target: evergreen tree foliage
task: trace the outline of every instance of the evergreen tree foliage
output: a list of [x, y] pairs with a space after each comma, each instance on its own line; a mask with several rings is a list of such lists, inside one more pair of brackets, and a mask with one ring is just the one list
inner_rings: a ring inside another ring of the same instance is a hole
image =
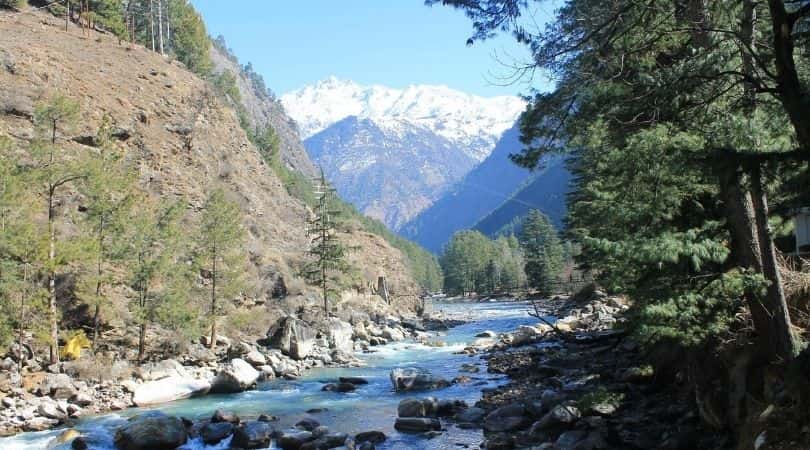
[[558, 80], [554, 91], [535, 94], [520, 126], [527, 149], [514, 159], [523, 166], [535, 167], [545, 153], [574, 151], [577, 182], [569, 224], [574, 234], [583, 240], [583, 260], [609, 284], [641, 300], [639, 329], [654, 336], [676, 336], [682, 342], [693, 343], [729, 327], [730, 318], [744, 305], [749, 309], [764, 358], [790, 360], [797, 348], [791, 328], [769, 226], [767, 194], [781, 191], [775, 174], [797, 164], [805, 171], [810, 139], [810, 116], [805, 111], [810, 92], [807, 76], [806, 36], [810, 7], [782, 1], [650, 2], [577, 0], [564, 3], [547, 29], [534, 32], [527, 27], [529, 2], [522, 0], [441, 0], [464, 11], [474, 22], [473, 43], [506, 30], [532, 51], [531, 69], [548, 70]]
[[525, 269], [528, 285], [536, 290], [542, 295], [549, 295], [553, 293], [558, 276], [563, 267], [563, 247], [555, 229], [546, 216], [537, 210], [531, 210], [523, 223], [520, 236], [520, 242], [525, 255]]
[[473, 292], [484, 293], [508, 292], [524, 286], [526, 280], [523, 261], [523, 252], [514, 237], [501, 237], [493, 241], [478, 231], [464, 230], [455, 234], [446, 246], [441, 257], [441, 268], [444, 275], [444, 290], [453, 295], [462, 295]]
[[40, 321], [31, 319], [43, 316], [45, 292], [36, 282], [37, 274], [42, 266], [34, 266], [42, 262], [40, 238], [34, 226], [32, 209], [27, 207], [31, 199], [26, 189], [26, 178], [16, 153], [9, 139], [0, 136], [0, 347], [4, 347], [14, 339], [23, 344], [26, 330], [31, 331], [36, 335], [41, 333]]
[[241, 220], [241, 211], [238, 205], [226, 197], [225, 191], [220, 188], [215, 188], [210, 193], [203, 208], [201, 220], [197, 234], [196, 253], [197, 265], [201, 270], [206, 281], [210, 306], [207, 315], [210, 326], [210, 347], [214, 348], [216, 343], [217, 323], [218, 317], [222, 315], [231, 300], [240, 293], [243, 287], [242, 278], [244, 271], [244, 255], [241, 251], [245, 235]]
[[183, 63], [193, 72], [202, 76], [209, 75], [213, 67], [210, 57], [210, 51], [211, 41], [208, 35], [205, 24], [201, 16], [195, 9], [191, 3], [184, 0], [170, 0], [168, 4], [167, 13], [169, 17], [172, 33], [169, 40], [169, 45], [179, 61]]
[[83, 160], [84, 155], [76, 155], [77, 152], [66, 149], [60, 140], [60, 133], [70, 130], [76, 124], [79, 114], [79, 103], [62, 96], [56, 96], [49, 101], [40, 104], [35, 108], [34, 119], [37, 137], [30, 145], [28, 155], [32, 162], [28, 168], [36, 181], [34, 189], [37, 196], [42, 199], [43, 207], [47, 215], [47, 229], [44, 233], [47, 250], [42, 258], [42, 265], [47, 273], [47, 280], [49, 296], [48, 307], [50, 330], [50, 361], [55, 364], [59, 359], [58, 343], [59, 337], [59, 314], [57, 309], [56, 286], [57, 276], [65, 270], [70, 263], [83, 259], [82, 248], [76, 241], [60, 238], [57, 217], [57, 197], [65, 188], [86, 176]]
[[124, 3], [120, 0], [92, 0], [88, 3], [91, 15], [91, 21], [100, 25], [106, 30], [119, 38], [119, 41], [127, 38], [127, 30], [124, 18]]
[[154, 323], [161, 323], [177, 329], [193, 329], [196, 325], [198, 315], [189, 307], [188, 294], [190, 287], [188, 267], [183, 250], [188, 244], [181, 230], [181, 223], [183, 208], [181, 203], [170, 203], [155, 199], [142, 192], [137, 199], [138, 208], [130, 211], [125, 243], [130, 258], [128, 280], [134, 294], [130, 306], [139, 326], [139, 337], [138, 360], [142, 361], [146, 355], [146, 338], [147, 328]]
[[124, 153], [113, 144], [111, 136], [112, 126], [110, 116], [103, 116], [95, 141], [100, 153], [89, 159], [86, 167], [87, 175], [80, 185], [80, 192], [84, 195], [86, 212], [84, 222], [88, 235], [92, 236], [91, 252], [94, 260], [94, 275], [84, 277], [83, 300], [94, 308], [92, 343], [95, 347], [98, 340], [102, 309], [108, 298], [106, 289], [116, 281], [110, 266], [125, 259], [125, 248], [122, 239], [135, 196], [137, 172], [125, 159]]
[[346, 261], [346, 248], [341, 242], [337, 234], [337, 217], [339, 212], [332, 207], [332, 202], [335, 195], [334, 190], [327, 182], [322, 170], [316, 191], [317, 201], [317, 206], [315, 210], [315, 216], [309, 223], [307, 233], [311, 240], [309, 252], [312, 259], [305, 267], [304, 273], [308, 280], [320, 288], [323, 301], [323, 308], [324, 316], [328, 318], [330, 313], [330, 296], [334, 297], [338, 293], [339, 276], [348, 272], [350, 267]]
[[17, 10], [22, 10], [27, 4], [27, 0], [0, 0], [0, 8], [5, 8]]

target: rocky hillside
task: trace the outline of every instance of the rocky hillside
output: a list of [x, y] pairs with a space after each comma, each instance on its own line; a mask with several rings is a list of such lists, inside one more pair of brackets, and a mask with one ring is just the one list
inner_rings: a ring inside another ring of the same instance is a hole
[[[10, 136], [18, 148], [24, 148], [34, 136], [32, 117], [36, 103], [58, 93], [81, 102], [81, 125], [70, 133], [59, 137], [60, 145], [68, 151], [91, 142], [103, 116], [108, 115], [114, 123], [119, 143], [140, 168], [140, 183], [155, 195], [187, 201], [190, 221], [194, 221], [208, 190], [214, 185], [222, 185], [239, 203], [244, 213], [244, 224], [249, 233], [247, 247], [251, 263], [247, 275], [249, 288], [245, 296], [248, 304], [265, 304], [272, 309], [281, 306], [287, 309], [320, 302], [296, 275], [307, 254], [308, 240], [304, 232], [310, 212], [302, 202], [290, 196], [280, 180], [262, 159], [241, 128], [235, 112], [214, 91], [210, 85], [177, 63], [137, 46], [122, 45], [111, 36], [94, 32], [85, 37], [77, 27], [64, 32], [64, 22], [46, 14], [12, 15], [0, 12], [0, 135]], [[378, 236], [361, 231], [345, 237], [357, 248], [351, 258], [361, 278], [352, 282], [360, 294], [381, 275], [388, 277], [389, 288], [400, 294], [414, 293], [418, 288], [410, 276], [403, 255]], [[71, 222], [75, 213], [69, 209], [78, 205], [72, 192], [59, 200], [62, 207], [60, 221]], [[307, 170], [305, 159], [295, 162], [294, 149], [288, 149], [289, 165]], [[368, 295], [365, 306], [385, 308], [380, 298]], [[276, 300], [280, 279], [286, 287], [287, 298]], [[269, 114], [270, 120], [284, 120], [282, 115]]]
[[240, 102], [244, 108], [251, 127], [255, 130], [270, 126], [274, 129], [279, 138], [281, 158], [285, 165], [289, 168], [311, 178], [317, 175], [315, 167], [307, 154], [299, 135], [295, 122], [287, 115], [282, 104], [264, 84], [260, 77], [240, 64], [236, 56], [224, 46], [224, 40], [220, 38], [211, 48], [210, 53], [215, 73], [219, 74], [227, 70], [235, 75], [240, 95]]

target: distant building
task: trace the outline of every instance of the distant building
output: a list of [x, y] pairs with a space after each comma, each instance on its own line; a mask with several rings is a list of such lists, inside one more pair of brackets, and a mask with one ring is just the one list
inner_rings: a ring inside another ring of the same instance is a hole
[[794, 216], [795, 236], [796, 244], [795, 251], [797, 255], [806, 254], [810, 254], [810, 207], [804, 207], [806, 208], [801, 208], [795, 211]]

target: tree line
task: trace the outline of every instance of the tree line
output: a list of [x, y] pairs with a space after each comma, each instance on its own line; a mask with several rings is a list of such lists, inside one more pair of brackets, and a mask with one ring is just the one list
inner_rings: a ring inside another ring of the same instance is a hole
[[464, 230], [456, 233], [444, 248], [440, 261], [444, 276], [444, 290], [451, 295], [464, 295], [472, 293], [509, 293], [516, 290], [531, 288], [541, 295], [549, 295], [555, 291], [559, 275], [565, 263], [565, 250], [557, 232], [546, 216], [537, 210], [532, 210], [522, 220], [518, 234], [502, 235], [493, 240], [478, 231]]
[[530, 62], [516, 65], [516, 76], [542, 69], [556, 79], [553, 91], [535, 94], [520, 122], [525, 149], [513, 159], [531, 169], [548, 153], [570, 153], [576, 181], [568, 220], [572, 236], [584, 246], [580, 263], [594, 269], [608, 288], [629, 295], [637, 302], [635, 328], [649, 344], [666, 340], [690, 347], [727, 341], [729, 334], [756, 347], [755, 363], [790, 362], [804, 346], [792, 323], [790, 298], [780, 272], [778, 254], [793, 250], [779, 241], [790, 234], [790, 209], [807, 205], [810, 150], [810, 83], [807, 58], [810, 11], [807, 2], [769, 1], [623, 1], [571, 0], [560, 7], [545, 29], [531, 25], [532, 3], [525, 0], [427, 0], [428, 4], [440, 3], [462, 9], [474, 22], [470, 44], [506, 31], [533, 53]]

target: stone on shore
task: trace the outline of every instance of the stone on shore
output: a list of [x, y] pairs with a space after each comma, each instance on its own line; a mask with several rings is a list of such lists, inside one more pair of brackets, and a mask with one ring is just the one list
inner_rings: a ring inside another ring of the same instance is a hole
[[211, 390], [211, 385], [208, 381], [189, 378], [182, 378], [175, 376], [145, 383], [137, 386], [134, 391], [133, 398], [135, 405], [143, 407], [165, 403], [207, 394]]
[[211, 383], [211, 392], [216, 393], [234, 393], [241, 392], [253, 388], [261, 375], [250, 364], [243, 360], [236, 358], [221, 368], [217, 375]]
[[268, 335], [270, 339], [270, 345], [281, 350], [286, 355], [297, 360], [301, 360], [307, 357], [311, 352], [315, 343], [317, 334], [315, 330], [301, 320], [289, 316], [281, 319], [269, 330]]
[[491, 432], [503, 432], [512, 431], [527, 427], [532, 422], [525, 408], [522, 404], [514, 403], [496, 409], [489, 413], [484, 420], [484, 430]]
[[332, 349], [335, 349], [350, 353], [354, 351], [354, 345], [352, 338], [354, 331], [352, 327], [349, 323], [336, 318], [329, 319], [327, 326], [327, 336], [329, 344]]

